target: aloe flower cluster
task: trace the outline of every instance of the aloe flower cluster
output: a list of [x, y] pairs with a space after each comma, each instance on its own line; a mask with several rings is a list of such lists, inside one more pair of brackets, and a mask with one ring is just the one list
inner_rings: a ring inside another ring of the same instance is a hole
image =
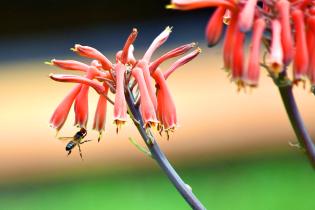
[[[117, 132], [122, 125], [127, 121], [128, 109], [125, 96], [128, 91], [135, 96], [135, 106], [139, 106], [140, 111], [144, 124], [144, 128], [157, 127], [160, 133], [164, 130], [168, 134], [169, 131], [174, 131], [177, 125], [177, 117], [176, 108], [166, 81], [169, 76], [179, 67], [190, 61], [200, 53], [199, 47], [176, 61], [165, 71], [161, 71], [160, 64], [169, 59], [182, 55], [186, 53], [196, 46], [194, 43], [183, 45], [168, 52], [155, 60], [152, 60], [152, 55], [168, 38], [171, 32], [171, 28], [167, 27], [163, 32], [156, 37], [142, 58], [138, 59], [134, 58], [134, 43], [138, 33], [136, 29], [133, 29], [121, 51], [117, 52], [115, 62], [112, 62], [96, 49], [88, 46], [84, 46], [77, 44], [71, 49], [80, 56], [92, 59], [91, 63], [87, 64], [73, 60], [58, 60], [54, 59], [47, 63], [65, 70], [73, 70], [82, 72], [83, 76], [74, 75], [54, 74], [50, 74], [50, 78], [56, 81], [77, 83], [57, 107], [50, 120], [51, 126], [59, 131], [64, 124], [73, 103], [74, 103], [75, 121], [75, 125], [82, 128], [86, 128], [88, 117], [88, 95], [90, 87], [94, 88], [99, 95], [99, 98], [94, 117], [93, 129], [97, 130], [100, 134], [99, 139], [105, 128], [107, 102], [112, 103], [114, 107], [114, 122], [117, 126]], [[109, 98], [109, 91], [114, 95], [114, 101]]]
[[[210, 19], [206, 28], [206, 36], [209, 46], [215, 46], [223, 35], [224, 24], [227, 25], [225, 32], [225, 37], [223, 45], [223, 54], [224, 68], [230, 72], [232, 79], [240, 87], [247, 85], [253, 87], [258, 85], [260, 70], [260, 66], [265, 67], [273, 78], [277, 79], [279, 75], [285, 75], [288, 66], [292, 63], [293, 73], [292, 80], [294, 84], [308, 79], [312, 85], [315, 85], [315, 0], [242, 0], [238, 1], [232, 0], [174, 0], [166, 7], [171, 9], [188, 10], [209, 7], [217, 7]], [[245, 40], [247, 33], [252, 31], [248, 59], [245, 58]], [[261, 56], [261, 45], [264, 45], [267, 53]]]

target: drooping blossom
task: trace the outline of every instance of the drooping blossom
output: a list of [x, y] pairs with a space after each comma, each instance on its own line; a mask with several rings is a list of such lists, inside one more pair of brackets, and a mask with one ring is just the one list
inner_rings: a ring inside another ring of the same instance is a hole
[[238, 23], [239, 27], [239, 28], [242, 32], [246, 32], [250, 30], [252, 27], [254, 19], [255, 11], [257, 3], [257, 0], [247, 0], [244, 7], [241, 11], [239, 15]]
[[296, 38], [295, 43], [296, 41], [296, 52], [294, 58], [293, 66], [294, 76], [294, 80], [296, 81], [300, 81], [305, 79], [303, 78], [306, 78], [308, 66], [309, 64], [309, 55], [307, 47], [306, 39], [306, 35], [304, 21], [304, 15], [301, 10], [296, 10], [292, 12], [292, 18], [295, 30]]
[[225, 14], [226, 10], [224, 7], [218, 7], [214, 13], [209, 20], [206, 29], [206, 36], [207, 42], [209, 47], [216, 45], [219, 41], [223, 30], [223, 15]]
[[[185, 54], [197, 45], [194, 43], [186, 44], [172, 50], [164, 54], [155, 60], [151, 60], [153, 54], [167, 39], [171, 32], [171, 28], [167, 27], [152, 43], [142, 58], [137, 60], [133, 54], [135, 41], [138, 33], [137, 29], [133, 29], [126, 42], [123, 48], [116, 53], [116, 61], [113, 63], [106, 58], [101, 52], [94, 48], [77, 44], [72, 50], [81, 56], [93, 59], [90, 64], [85, 64], [81, 62], [72, 60], [53, 60], [47, 64], [53, 65], [65, 70], [76, 70], [85, 73], [81, 76], [77, 75], [51, 74], [50, 78], [56, 81], [65, 82], [78, 83], [56, 109], [51, 119], [51, 123], [53, 127], [59, 130], [65, 122], [71, 107], [75, 102], [75, 112], [76, 122], [80, 127], [85, 128], [88, 120], [88, 97], [89, 87], [92, 87], [100, 95], [94, 117], [93, 129], [99, 131], [99, 140], [105, 128], [107, 105], [108, 101], [114, 106], [113, 121], [117, 126], [117, 130], [127, 121], [128, 115], [128, 106], [126, 100], [126, 94], [132, 94], [136, 102], [139, 102], [140, 110], [145, 130], [158, 123], [160, 130], [168, 132], [175, 129], [177, 122], [177, 118], [175, 104], [165, 80], [177, 69], [197, 56], [200, 52], [199, 48], [177, 60], [163, 73], [159, 67], [164, 61]], [[114, 100], [110, 99], [109, 90], [114, 96]], [[161, 113], [161, 109], [166, 110]]]
[[259, 65], [261, 40], [266, 26], [265, 20], [263, 18], [259, 18], [261, 19], [257, 19], [254, 23], [254, 26], [252, 40], [250, 48], [248, 65], [247, 70], [247, 84], [253, 87], [257, 87], [258, 83], [260, 72], [259, 68], [261, 67]]
[[93, 129], [97, 130], [99, 132], [99, 136], [98, 140], [100, 140], [102, 133], [105, 129], [106, 118], [107, 106], [107, 100], [105, 96], [104, 95], [106, 95], [107, 97], [109, 88], [105, 81], [104, 83], [103, 81], [104, 91], [103, 90], [104, 96], [103, 94], [99, 95], [99, 97], [97, 107], [95, 113], [93, 125]]
[[[289, 66], [294, 59], [292, 67], [294, 77], [291, 82], [299, 81], [308, 78], [313, 85], [315, 82], [315, 74], [313, 70], [315, 64], [313, 52], [314, 46], [314, 37], [310, 30], [311, 26], [310, 21], [315, 17], [315, 5], [313, 0], [304, 0], [300, 1], [286, 0], [266, 1], [248, 0], [240, 1], [218, 0], [171, 0], [171, 4], [166, 7], [170, 9], [189, 10], [212, 7], [216, 8], [206, 28], [206, 37], [211, 46], [216, 45], [221, 36], [221, 30], [222, 22], [226, 24], [226, 28], [223, 45], [223, 53], [224, 69], [228, 71], [238, 86], [241, 84], [253, 87], [258, 85], [261, 66], [265, 68], [273, 79], [277, 80], [279, 75], [288, 75], [286, 72], [291, 70]], [[246, 32], [246, 35], [253, 36], [249, 44], [250, 52], [247, 59], [245, 54], [247, 45], [242, 43], [244, 38], [242, 32]], [[246, 71], [245, 69], [244, 60], [249, 60]], [[265, 52], [261, 57], [259, 51]], [[258, 29], [256, 23], [259, 25]], [[248, 33], [251, 31], [255, 33]], [[291, 78], [284, 78], [288, 80]]]
[[280, 20], [275, 19], [273, 21], [272, 19], [271, 27], [272, 35], [270, 51], [269, 59], [268, 63], [270, 68], [276, 76], [283, 70], [283, 52], [281, 40], [281, 25], [279, 21]]
[[287, 0], [280, 0], [276, 2], [276, 7], [278, 11], [279, 15], [279, 20], [281, 24], [281, 40], [283, 52], [283, 61], [285, 65], [289, 65], [293, 58], [294, 52], [294, 46], [290, 21], [291, 21], [290, 16], [290, 2]]

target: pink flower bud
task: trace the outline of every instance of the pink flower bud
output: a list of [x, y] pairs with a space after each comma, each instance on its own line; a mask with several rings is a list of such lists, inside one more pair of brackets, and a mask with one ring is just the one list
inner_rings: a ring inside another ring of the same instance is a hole
[[148, 49], [145, 53], [142, 59], [143, 60], [149, 63], [151, 59], [152, 55], [156, 50], [158, 48], [163, 44], [165, 43], [169, 36], [172, 31], [172, 28], [168, 26], [169, 27], [166, 27], [164, 31], [156, 37]]
[[65, 70], [77, 70], [85, 72], [87, 72], [89, 68], [89, 66], [81, 62], [80, 62], [73, 60], [60, 60], [52, 59], [50, 64], [58, 67]]
[[218, 43], [220, 39], [222, 32], [223, 27], [223, 23], [222, 19], [225, 12], [225, 8], [223, 7], [218, 7], [210, 18], [207, 25], [205, 33], [206, 33], [207, 42], [209, 47], [212, 47]]
[[133, 44], [136, 39], [138, 32], [136, 28], [134, 28], [128, 38], [126, 42], [122, 51], [121, 57], [120, 60], [123, 64], [126, 64], [127, 63], [129, 59], [128, 60], [129, 50], [130, 46]]
[[54, 80], [59, 82], [63, 82], [78, 83], [88, 85], [95, 89], [99, 94], [104, 94], [105, 89], [104, 88], [104, 87], [97, 82], [86, 78], [81, 76], [72, 75], [54, 74], [50, 74], [49, 77]]
[[250, 30], [253, 24], [254, 17], [255, 13], [256, 3], [257, 5], [257, 0], [247, 0], [244, 7], [241, 11], [238, 18], [238, 24], [239, 28], [242, 32], [246, 32]]
[[156, 123], [158, 123], [157, 117], [156, 116], [155, 109], [152, 102], [150, 97], [148, 91], [143, 74], [142, 70], [139, 68], [137, 67], [132, 70], [132, 74], [136, 80], [137, 81], [140, 93], [140, 109], [142, 117], [144, 122], [144, 126], [145, 128], [153, 126], [154, 127]]
[[76, 85], [62, 101], [57, 107], [54, 112], [50, 120], [50, 126], [54, 128], [58, 131], [61, 129], [65, 122], [67, 118], [69, 112], [74, 100], [78, 94], [81, 88], [81, 84], [77, 85]]
[[283, 61], [285, 65], [289, 65], [293, 58], [294, 54], [294, 50], [291, 26], [290, 23], [290, 13], [289, 15], [290, 9], [290, 2], [287, 0], [280, 0], [276, 2], [276, 7], [279, 13], [279, 20], [281, 24], [281, 42], [283, 50]]
[[282, 70], [283, 64], [283, 54], [281, 40], [281, 26], [279, 21], [275, 19], [276, 20], [272, 20], [271, 24], [272, 32], [272, 36], [270, 54], [269, 61], [269, 65], [274, 74], [277, 76], [283, 69]]
[[84, 46], [77, 44], [76, 44], [74, 49], [72, 50], [80, 55], [89, 58], [98, 60], [102, 65], [103, 69], [108, 70], [110, 70], [112, 67], [112, 63], [100, 52], [94, 48], [88, 46]]
[[151, 63], [150, 62], [150, 66], [149, 66], [151, 74], [154, 72], [159, 65], [168, 59], [175, 57], [176, 57], [183, 54], [187, 52], [191, 49], [197, 45], [195, 43], [191, 43], [189, 44], [183, 45], [168, 52], [163, 55]]
[[302, 11], [300, 10], [295, 10], [291, 13], [294, 26], [295, 30], [296, 46], [296, 52], [294, 58], [293, 68], [294, 72], [294, 79], [296, 82], [304, 79], [304, 78], [307, 74], [308, 65], [309, 61], [308, 52], [306, 41], [305, 27], [304, 22], [304, 16]]
[[197, 49], [183, 57], [179, 59], [170, 66], [170, 68], [164, 72], [164, 75], [166, 81], [167, 79], [176, 69], [189, 62], [192, 60], [201, 53], [201, 49], [199, 48], [197, 48]]
[[259, 18], [254, 22], [254, 26], [251, 46], [250, 47], [249, 61], [247, 75], [247, 82], [249, 85], [254, 87], [258, 85], [258, 83], [260, 71], [259, 57], [261, 41], [264, 30], [266, 26], [266, 24], [263, 18]]

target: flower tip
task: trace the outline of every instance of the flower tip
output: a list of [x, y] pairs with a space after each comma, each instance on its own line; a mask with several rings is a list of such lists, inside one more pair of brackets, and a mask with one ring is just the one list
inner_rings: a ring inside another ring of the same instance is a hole
[[53, 60], [49, 61], [45, 61], [44, 64], [53, 66], [54, 64], [53, 65]]
[[209, 43], [206, 45], [210, 48], [211, 48], [217, 45], [217, 43]]
[[167, 9], [176, 9], [177, 8], [175, 4], [169, 4], [164, 7]]
[[78, 50], [75, 48], [70, 48], [71, 51], [76, 52]]
[[166, 32], [171, 33], [173, 28], [172, 26], [167, 26], [165, 29]]

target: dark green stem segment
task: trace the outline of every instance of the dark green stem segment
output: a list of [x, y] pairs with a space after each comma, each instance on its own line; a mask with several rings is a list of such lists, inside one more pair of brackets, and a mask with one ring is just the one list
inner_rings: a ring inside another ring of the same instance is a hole
[[146, 131], [143, 126], [144, 126], [142, 118], [138, 107], [135, 106], [135, 102], [133, 96], [127, 89], [126, 94], [126, 99], [129, 109], [130, 114], [133, 116], [136, 121], [134, 122], [143, 139], [151, 153], [153, 157], [172, 183], [190, 206], [192, 209], [201, 210], [206, 209], [193, 193], [190, 187], [186, 184], [184, 182], [177, 173], [169, 162], [166, 157], [161, 150], [158, 145], [154, 138], [149, 131]]
[[308, 158], [312, 165], [315, 170], [315, 148], [314, 143], [306, 129], [302, 119], [299, 113], [297, 105], [295, 101], [295, 99], [292, 92], [292, 85], [287, 85], [285, 86], [278, 86], [279, 88], [280, 94], [283, 102], [290, 121], [295, 133], [302, 148], [304, 148], [308, 157]]

